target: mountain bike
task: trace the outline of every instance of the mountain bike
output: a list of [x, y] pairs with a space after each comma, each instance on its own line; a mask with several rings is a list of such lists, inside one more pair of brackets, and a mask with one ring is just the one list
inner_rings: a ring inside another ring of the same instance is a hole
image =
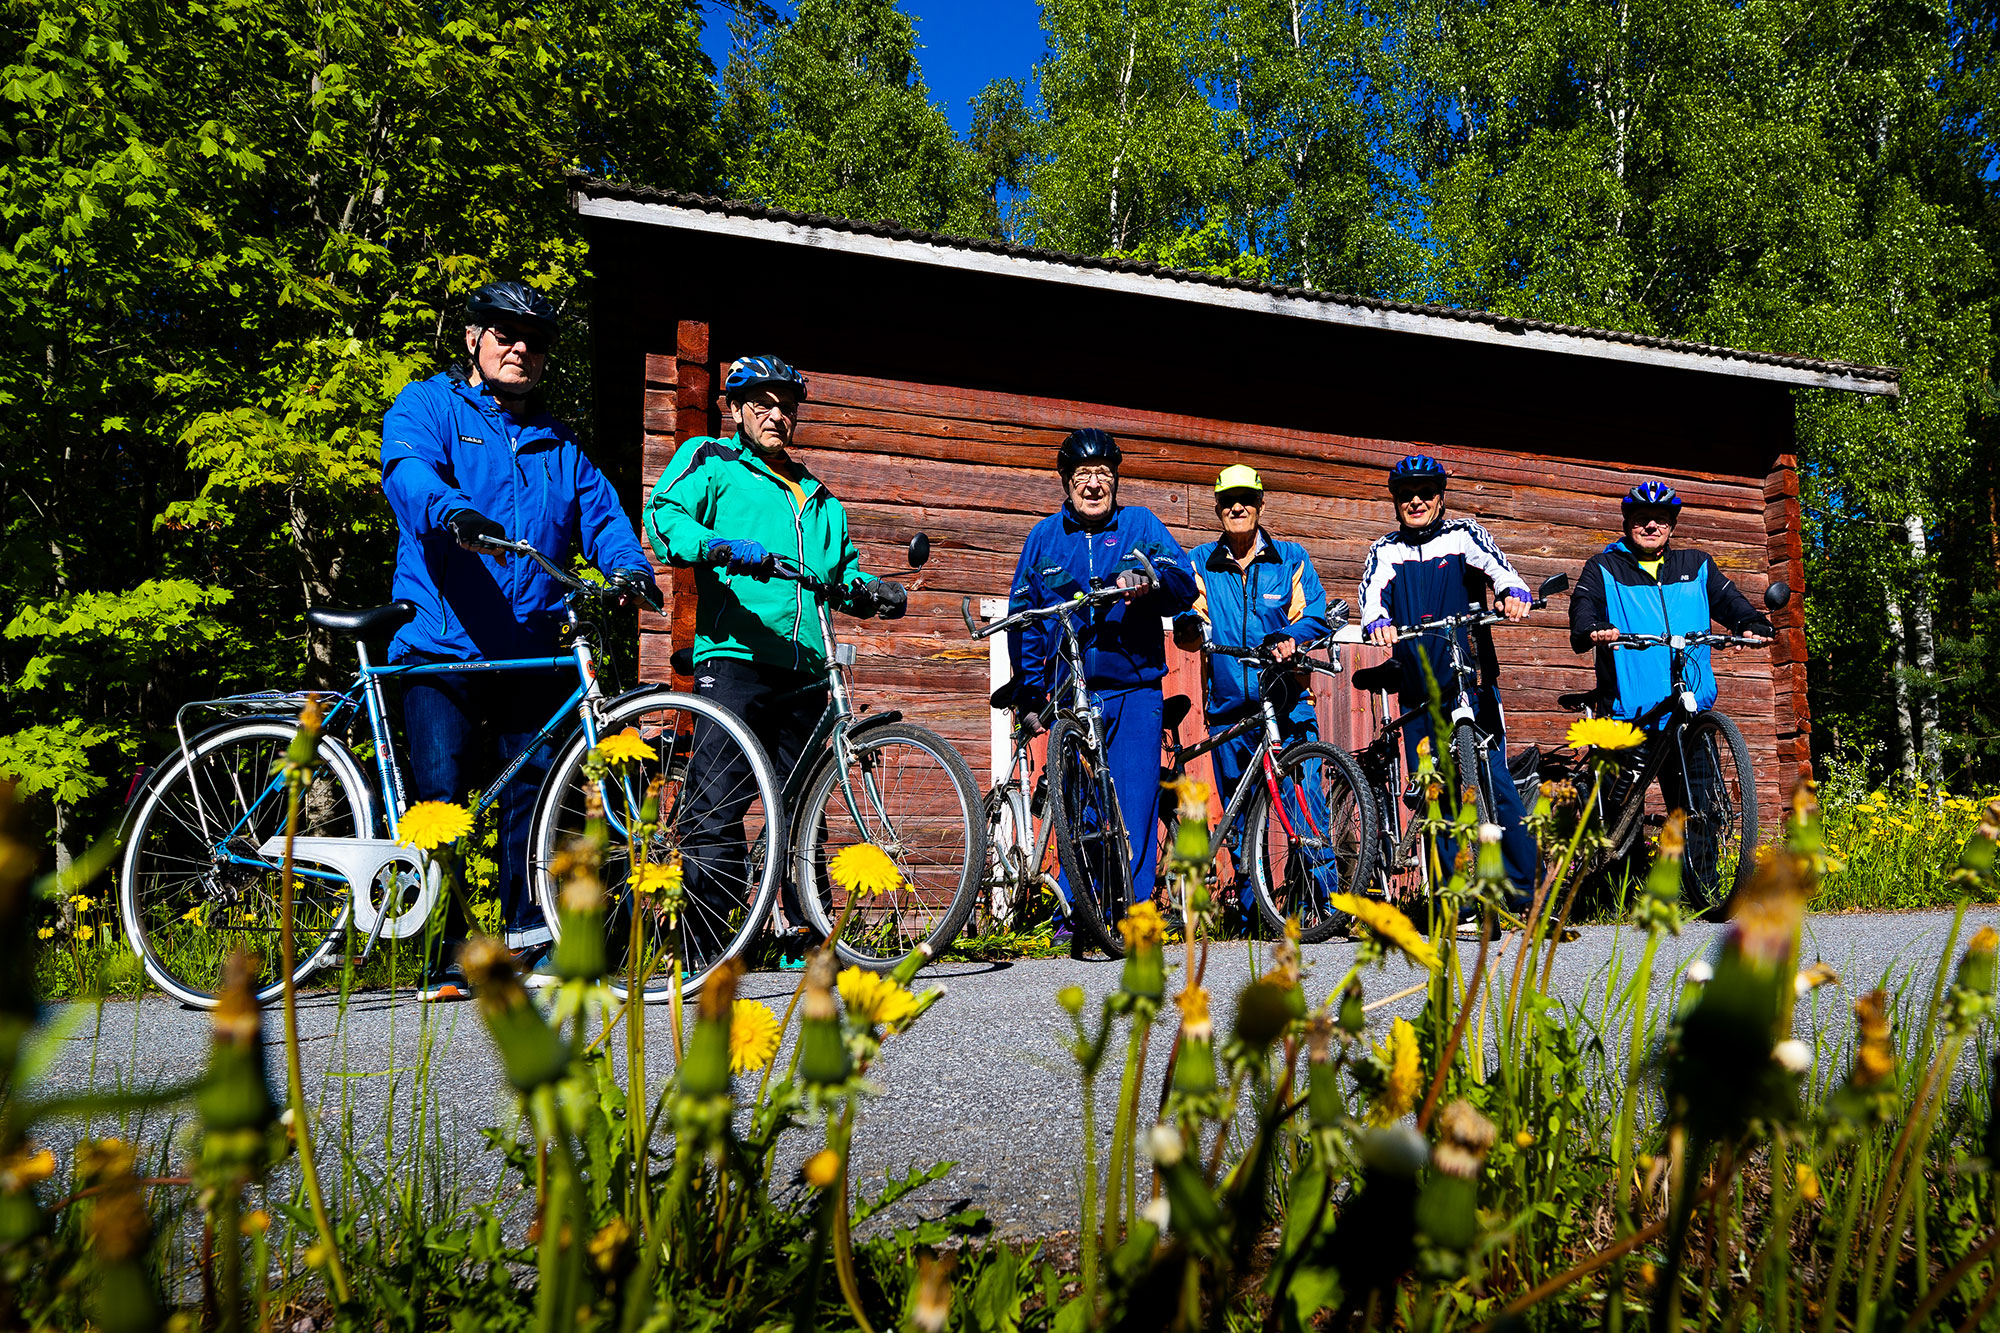
[[[797, 767], [785, 778], [781, 798], [789, 820], [792, 875], [810, 925], [823, 936], [833, 938], [837, 955], [850, 964], [886, 972], [923, 944], [937, 957], [949, 948], [975, 907], [987, 854], [983, 798], [972, 772], [956, 748], [932, 730], [903, 721], [899, 710], [859, 715], [852, 704], [850, 672], [856, 658], [855, 647], [838, 641], [830, 612], [850, 605], [846, 587], [819, 579], [784, 557], [772, 557], [755, 576], [791, 582], [816, 596], [819, 634], [827, 667], [828, 700]], [[831, 854], [865, 841], [883, 849], [901, 874], [900, 885], [850, 894], [835, 883], [827, 867]], [[928, 560], [929, 540], [920, 533], [907, 548], [911, 568]]]
[[[1261, 733], [1218, 825], [1229, 843], [1239, 883], [1247, 882], [1267, 929], [1282, 934], [1288, 918], [1298, 919], [1302, 942], [1319, 943], [1345, 930], [1351, 918], [1331, 907], [1330, 894], [1361, 891], [1374, 873], [1376, 823], [1366, 777], [1350, 755], [1316, 739], [1284, 746], [1281, 712], [1288, 712], [1300, 672], [1339, 675], [1341, 668], [1331, 636], [1301, 646], [1290, 659], [1282, 661], [1267, 648], [1204, 643], [1203, 651], [1256, 663], [1259, 670], [1259, 709], [1190, 746], [1180, 744], [1178, 727], [1194, 706], [1185, 695], [1167, 701], [1165, 720], [1173, 769], [1178, 776], [1192, 761], [1244, 736]], [[1323, 662], [1310, 655], [1323, 649], [1330, 655]]]
[[[1353, 673], [1352, 688], [1381, 695], [1381, 721], [1376, 739], [1353, 754], [1371, 792], [1378, 855], [1370, 867], [1374, 890], [1384, 896], [1394, 896], [1398, 880], [1413, 878], [1427, 891], [1431, 887], [1419, 822], [1412, 815], [1423, 795], [1416, 790], [1414, 776], [1406, 771], [1404, 733], [1411, 723], [1429, 715], [1428, 701], [1397, 714], [1392, 702], [1405, 692], [1405, 667], [1393, 656], [1378, 665]], [[1447, 669], [1436, 683], [1449, 725], [1447, 742], [1460, 789], [1471, 786], [1480, 823], [1494, 822], [1493, 761], [1500, 741], [1480, 724], [1475, 693], [1478, 674], [1464, 630], [1510, 624], [1501, 613], [1472, 605], [1465, 614], [1440, 617], [1397, 628], [1398, 640], [1442, 633], [1448, 646]], [[1538, 610], [1570, 587], [1567, 573], [1546, 578], [1529, 605]], [[1358, 627], [1348, 626], [1334, 635], [1336, 642], [1359, 644], [1364, 641]], [[1533, 765], [1532, 752], [1523, 752], [1521, 763]]]
[[[579, 578], [524, 541], [485, 540], [478, 550], [531, 560], [566, 590], [562, 610], [568, 653], [534, 658], [374, 664], [364, 640], [393, 632], [418, 613], [408, 600], [362, 610], [312, 609], [308, 624], [354, 640], [359, 670], [343, 689], [325, 696], [317, 765], [301, 798], [296, 842], [294, 923], [300, 983], [337, 959], [343, 940], [356, 940], [358, 962], [382, 939], [422, 934], [441, 891], [437, 862], [399, 840], [399, 825], [409, 803], [384, 690], [385, 681], [491, 672], [568, 672], [578, 683], [522, 754], [495, 776], [474, 803], [474, 815], [493, 805], [514, 775], [545, 745], [559, 746], [539, 794], [531, 825], [529, 879], [554, 928], [555, 854], [584, 830], [588, 752], [605, 736], [633, 727], [652, 752], [604, 784], [601, 802], [611, 841], [600, 873], [614, 915], [627, 922], [635, 906], [628, 882], [630, 841], [651, 779], [664, 780], [649, 861], [709, 853], [736, 867], [720, 907], [689, 901], [679, 962], [689, 987], [697, 989], [715, 965], [745, 948], [771, 910], [779, 862], [778, 784], [760, 745], [738, 718], [706, 700], [653, 686], [607, 695], [599, 665], [612, 589]], [[225, 958], [239, 949], [261, 958], [259, 1001], [279, 993], [279, 900], [288, 802], [283, 761], [309, 693], [271, 691], [188, 704], [176, 718], [179, 746], [142, 783], [129, 809], [118, 885], [123, 929], [153, 982], [189, 1006], [213, 1006]], [[713, 729], [745, 775], [730, 794], [746, 812], [729, 846], [714, 848], [683, 826], [691, 741], [697, 728]], [[664, 960], [667, 926], [657, 913], [640, 906], [649, 946], [641, 957]], [[204, 710], [228, 719], [191, 737], [187, 719]], [[640, 984], [664, 992], [659, 977], [650, 971]]]
[[1105, 587], [1080, 592], [1052, 606], [1026, 609], [982, 627], [974, 622], [970, 597], [962, 601], [962, 614], [971, 637], [979, 641], [1036, 621], [1055, 620], [1059, 627], [1059, 652], [1070, 698], [1050, 724], [1046, 770], [1048, 819], [1070, 893], [1070, 911], [1075, 929], [1091, 944], [1113, 958], [1124, 956], [1124, 944], [1115, 927], [1133, 904], [1132, 844], [1109, 773], [1103, 715], [1088, 689], [1086, 665], [1075, 621], [1079, 613], [1129, 597], [1142, 596], [1158, 582], [1156, 570], [1142, 553], [1136, 553], [1146, 582], [1133, 588]]
[[[1763, 646], [1765, 641], [1705, 631], [1681, 634], [1624, 634], [1605, 647], [1618, 652], [1665, 648], [1670, 656], [1670, 689], [1667, 697], [1630, 722], [1649, 734], [1645, 744], [1620, 756], [1621, 771], [1608, 791], [1599, 793], [1596, 816], [1607, 837], [1594, 855], [1578, 866], [1578, 874], [1590, 874], [1638, 852], [1642, 829], [1658, 829], [1673, 808], [1686, 811], [1682, 898], [1698, 910], [1720, 906], [1749, 880], [1760, 835], [1758, 797], [1749, 748], [1737, 724], [1719, 709], [1700, 709], [1685, 676], [1689, 649], [1702, 646]], [[1523, 796], [1530, 801], [1540, 782], [1561, 776], [1575, 781], [1581, 793], [1591, 791], [1590, 775], [1581, 756], [1552, 755], [1543, 759]], [[1559, 695], [1559, 706], [1589, 717], [1609, 714], [1615, 701], [1597, 689]], [[1789, 603], [1790, 590], [1783, 582], [1772, 582], [1763, 593], [1767, 608], [1775, 612]]]

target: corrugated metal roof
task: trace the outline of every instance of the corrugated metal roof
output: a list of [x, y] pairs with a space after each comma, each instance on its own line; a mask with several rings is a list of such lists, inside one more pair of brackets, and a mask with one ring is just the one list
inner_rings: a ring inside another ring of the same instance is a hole
[[[698, 216], [770, 225], [753, 231], [764, 239], [813, 243], [802, 231], [890, 244], [870, 247], [882, 255], [939, 262], [938, 254], [987, 257], [1072, 273], [1087, 282], [1091, 275], [1124, 278], [1117, 286], [1169, 299], [1205, 299], [1212, 304], [1243, 304], [1215, 296], [1226, 292], [1259, 298], [1262, 309], [1321, 318], [1443, 337], [1502, 343], [1517, 339], [1552, 350], [1591, 355], [1593, 344], [1615, 359], [1686, 365], [1693, 369], [1875, 394], [1898, 394], [1900, 369], [1748, 350], [1510, 316], [1479, 310], [1391, 301], [1172, 269], [1134, 260], [1078, 255], [1006, 242], [910, 229], [892, 220], [870, 222], [768, 208], [749, 202], [630, 185], [573, 172], [568, 180], [579, 210], [591, 216], [622, 217], [658, 225], [692, 226]], [[642, 215], [600, 203], [645, 205]], [[1334, 311], [1353, 311], [1354, 318], [1339, 318]], [[896, 246], [911, 247], [900, 257]]]

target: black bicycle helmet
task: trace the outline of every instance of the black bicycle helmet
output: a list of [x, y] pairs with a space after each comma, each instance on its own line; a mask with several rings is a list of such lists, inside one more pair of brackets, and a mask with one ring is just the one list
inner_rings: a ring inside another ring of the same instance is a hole
[[1113, 436], [1100, 428], [1083, 428], [1071, 432], [1059, 447], [1056, 464], [1059, 474], [1066, 482], [1075, 471], [1086, 463], [1100, 463], [1110, 467], [1115, 472], [1122, 462], [1122, 454]]
[[731, 364], [725, 379], [724, 394], [732, 401], [740, 401], [756, 389], [768, 386], [790, 387], [802, 402], [808, 397], [806, 381], [796, 369], [774, 356], [760, 355], [741, 358]]
[[1441, 462], [1428, 455], [1414, 454], [1403, 458], [1390, 469], [1388, 476], [1388, 486], [1393, 495], [1434, 485], [1441, 489], [1447, 485], [1448, 475]]
[[468, 324], [484, 327], [503, 321], [519, 323], [552, 335], [559, 330], [561, 319], [556, 307], [544, 296], [522, 282], [510, 280], [486, 284], [475, 290], [466, 301], [466, 317]]

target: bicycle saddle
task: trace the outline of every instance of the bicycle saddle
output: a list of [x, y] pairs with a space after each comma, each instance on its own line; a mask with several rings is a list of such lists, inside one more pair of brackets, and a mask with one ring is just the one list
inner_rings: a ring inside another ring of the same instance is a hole
[[398, 600], [387, 604], [365, 609], [314, 608], [307, 611], [306, 620], [311, 626], [333, 633], [359, 637], [394, 631], [412, 620], [418, 611], [415, 604], [407, 600]]
[[1174, 732], [1188, 716], [1193, 706], [1191, 698], [1185, 695], [1177, 695], [1165, 700], [1163, 708], [1163, 729]]
[[1558, 694], [1557, 699], [1558, 706], [1567, 711], [1582, 711], [1586, 706], [1597, 712], [1602, 712], [1608, 701], [1601, 693], [1595, 690]]
[[1375, 666], [1356, 671], [1351, 677], [1352, 687], [1358, 691], [1400, 693], [1402, 686], [1402, 671], [1398, 659], [1391, 658]]

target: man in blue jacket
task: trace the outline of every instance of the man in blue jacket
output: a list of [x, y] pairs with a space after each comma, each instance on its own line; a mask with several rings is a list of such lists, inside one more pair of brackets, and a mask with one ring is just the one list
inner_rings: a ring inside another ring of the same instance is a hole
[[[1667, 635], [1705, 632], [1712, 622], [1761, 643], [1776, 633], [1772, 624], [1703, 551], [1671, 543], [1683, 502], [1670, 485], [1650, 480], [1632, 487], [1621, 503], [1623, 535], [1587, 562], [1570, 599], [1571, 646], [1577, 653], [1594, 652], [1599, 694], [1609, 702], [1611, 716], [1636, 723], [1671, 694], [1671, 648], [1664, 646], [1614, 651], [1610, 646], [1625, 633]], [[1677, 753], [1663, 764], [1659, 781], [1666, 805], [1687, 810], [1702, 808], [1697, 789], [1717, 774], [1684, 771]], [[1697, 711], [1711, 708], [1719, 695], [1708, 646], [1688, 648], [1683, 682], [1694, 694]], [[1715, 849], [1691, 838], [1689, 873], [1705, 884], [1714, 871]], [[1646, 761], [1643, 747], [1634, 757], [1635, 764]], [[1689, 755], [1690, 767], [1697, 767], [1701, 756]]]
[[[497, 282], [477, 289], [467, 301], [466, 364], [405, 387], [385, 416], [382, 431], [383, 486], [400, 528], [393, 595], [416, 604], [417, 614], [390, 642], [390, 663], [493, 660], [557, 656], [563, 589], [527, 559], [478, 553], [480, 538], [524, 539], [559, 562], [580, 552], [634, 599], [660, 600], [650, 567], [611, 484], [582, 453], [572, 432], [541, 407], [534, 397], [560, 320], [552, 304], [521, 282]], [[403, 712], [416, 799], [462, 802], [483, 771], [470, 765], [477, 750], [490, 743], [502, 767], [524, 751], [575, 685], [553, 671], [417, 676], [404, 693]], [[542, 985], [551, 933], [529, 884], [527, 858], [533, 804], [551, 757], [544, 745], [508, 784], [499, 801], [498, 881], [506, 941]], [[455, 958], [468, 926], [454, 902], [448, 906], [442, 947], [418, 993], [423, 1000], [463, 998], [470, 993]]]
[[[1132, 846], [1132, 891], [1135, 902], [1151, 898], [1157, 857], [1163, 678], [1167, 669], [1161, 619], [1188, 610], [1194, 600], [1195, 584], [1183, 549], [1154, 514], [1140, 506], [1119, 506], [1116, 493], [1122, 453], [1110, 433], [1088, 427], [1071, 433], [1060, 446], [1056, 461], [1067, 499], [1062, 509], [1038, 522], [1027, 538], [1014, 578], [1009, 612], [1052, 605], [1081, 591], [1117, 585], [1128, 589], [1128, 599], [1092, 610], [1079, 626], [1089, 690], [1104, 716], [1108, 768]], [[1015, 638], [1016, 710], [1027, 716], [1045, 714], [1052, 694], [1068, 686], [1055, 640], [1061, 631], [1050, 621], [1036, 622]], [[1160, 581], [1148, 588], [1137, 555], [1151, 560]], [[1072, 891], [1064, 878], [1062, 890], [1066, 906]]]
[[[1256, 470], [1241, 464], [1223, 468], [1215, 484], [1215, 510], [1222, 529], [1220, 539], [1199, 545], [1189, 553], [1198, 592], [1192, 610], [1175, 619], [1175, 642], [1190, 652], [1212, 644], [1243, 648], [1263, 646], [1283, 661], [1329, 632], [1325, 595], [1309, 554], [1300, 544], [1273, 539], [1263, 528], [1264, 486]], [[1259, 710], [1260, 673], [1256, 662], [1211, 653], [1206, 659], [1204, 712], [1211, 736]], [[1288, 701], [1278, 701], [1284, 746], [1318, 739], [1315, 702], [1303, 679], [1288, 680]], [[1211, 752], [1220, 799], [1228, 805], [1262, 736], [1254, 732], [1221, 745]], [[1228, 833], [1246, 927], [1254, 928], [1256, 906], [1241, 857], [1241, 814]], [[1303, 778], [1314, 824], [1324, 830], [1329, 817], [1318, 787], [1320, 765], [1314, 761]], [[1328, 893], [1338, 891], [1337, 882], [1326, 885]]]

